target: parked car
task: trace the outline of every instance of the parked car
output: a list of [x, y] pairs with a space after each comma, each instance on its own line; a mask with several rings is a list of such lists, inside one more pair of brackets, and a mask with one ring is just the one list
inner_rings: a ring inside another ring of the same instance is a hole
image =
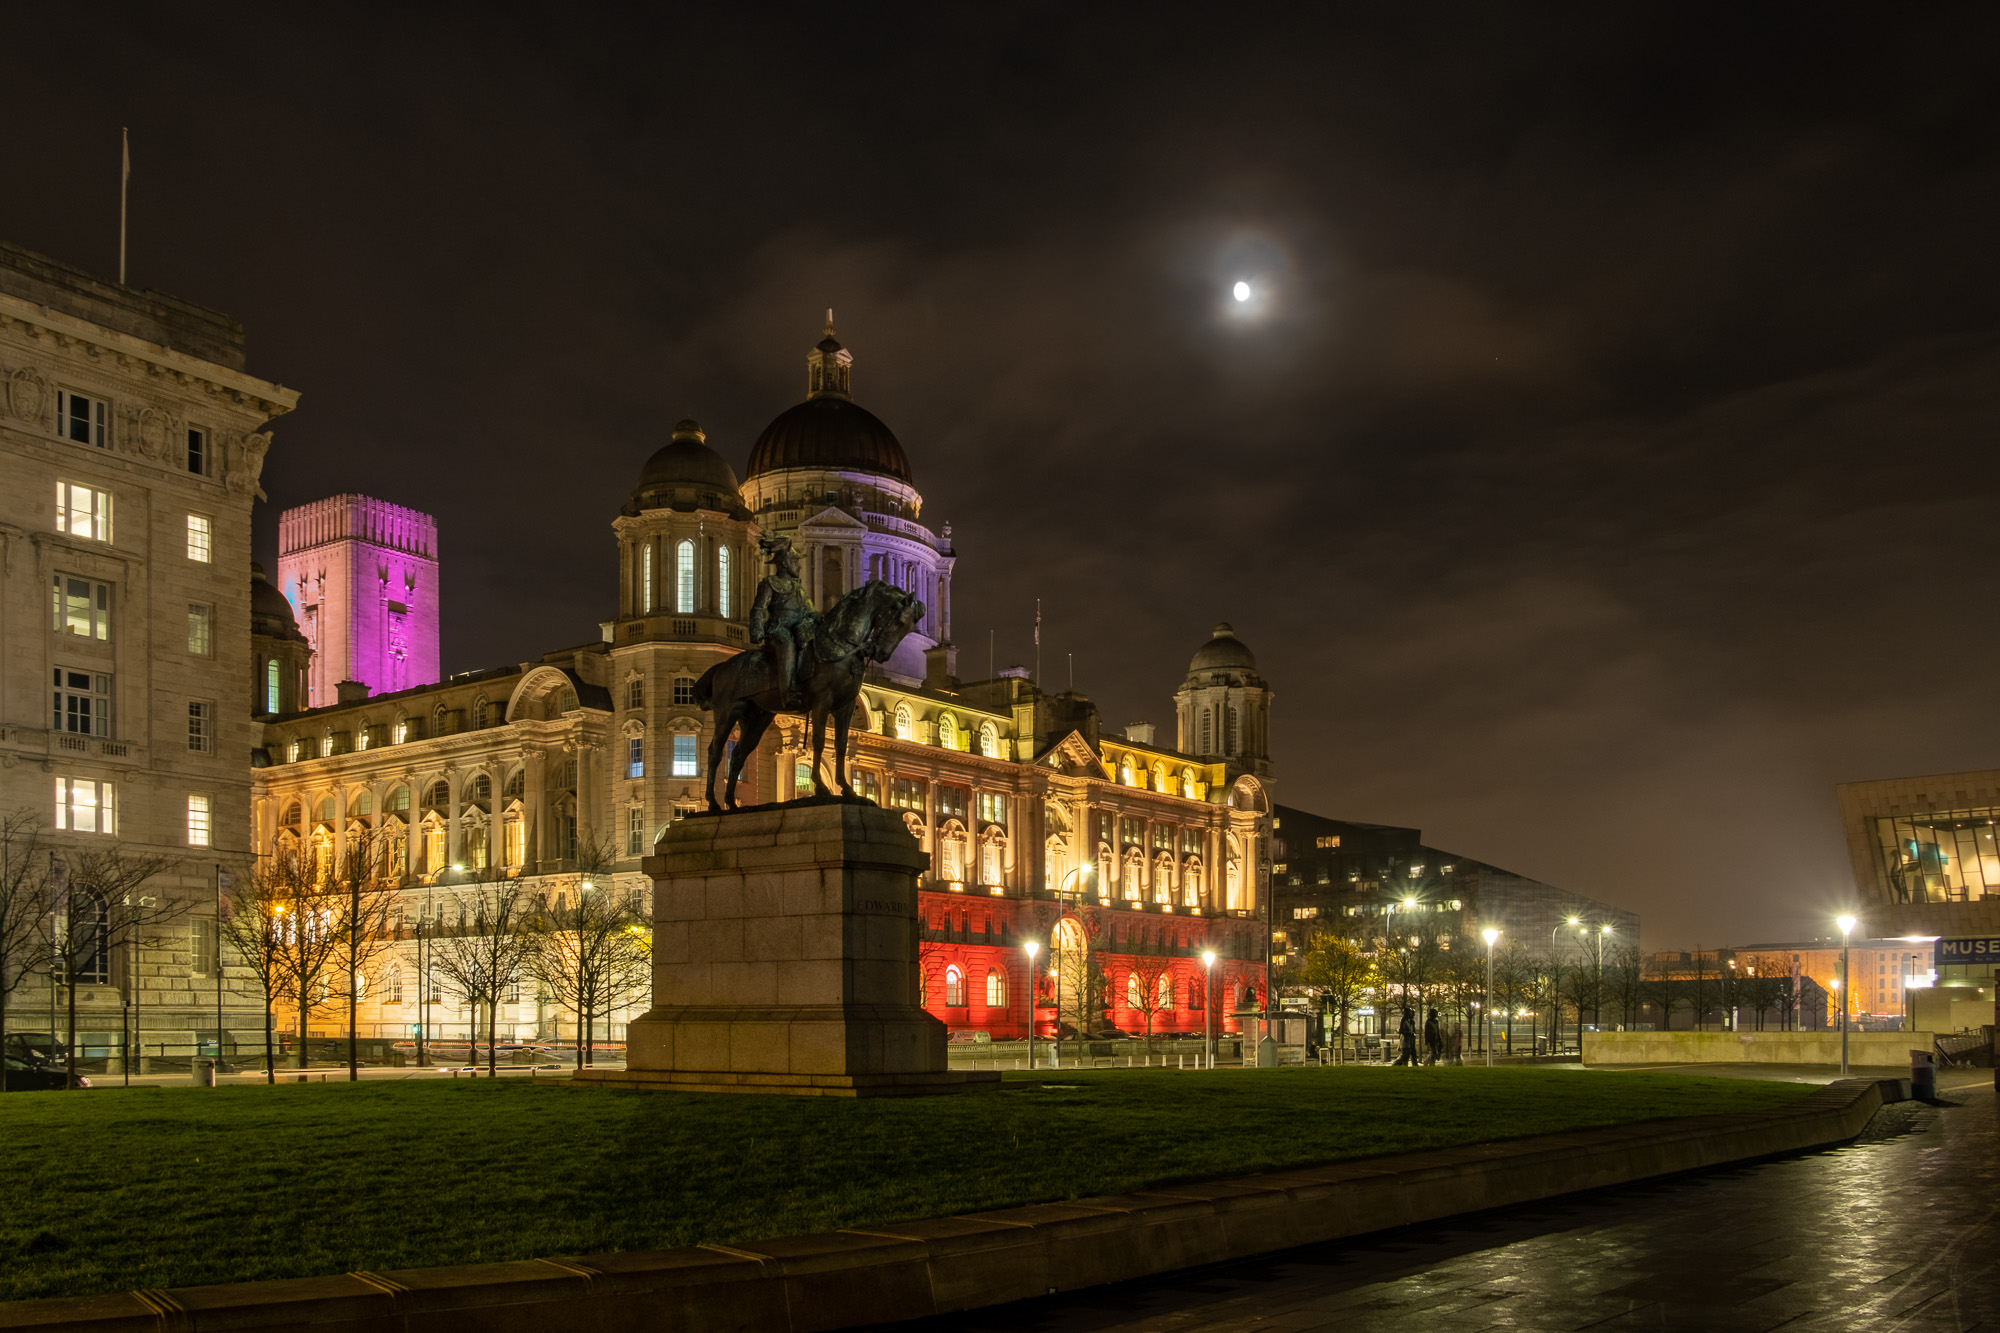
[[59, 1042], [47, 1033], [16, 1032], [6, 1035], [4, 1053], [7, 1058], [34, 1064], [54, 1064], [64, 1061], [69, 1049], [67, 1044]]
[[5, 1091], [54, 1090], [69, 1087], [87, 1089], [92, 1086], [87, 1077], [79, 1074], [72, 1080], [63, 1067], [22, 1060], [9, 1055], [4, 1058]]
[[969, 1030], [952, 1033], [948, 1038], [948, 1044], [987, 1044], [992, 1041], [990, 1033], [982, 1030]]

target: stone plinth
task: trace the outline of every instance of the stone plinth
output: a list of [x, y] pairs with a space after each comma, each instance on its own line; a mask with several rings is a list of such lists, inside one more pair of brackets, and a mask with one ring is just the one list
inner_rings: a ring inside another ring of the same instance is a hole
[[845, 1097], [919, 1095], [997, 1088], [998, 1074], [947, 1070], [945, 1026], [919, 1004], [918, 879], [928, 860], [897, 814], [862, 803], [796, 803], [684, 820], [672, 826], [644, 867], [654, 881], [653, 1007], [628, 1027], [626, 1070], [580, 1071], [578, 1079], [597, 1086], [705, 1092], [759, 1092]]

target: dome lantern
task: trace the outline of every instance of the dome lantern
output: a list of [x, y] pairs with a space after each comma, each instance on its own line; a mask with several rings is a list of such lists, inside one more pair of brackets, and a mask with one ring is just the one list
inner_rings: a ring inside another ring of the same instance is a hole
[[829, 307], [822, 338], [808, 354], [808, 400], [826, 396], [847, 400], [851, 396], [850, 375], [853, 357], [836, 338], [832, 309]]

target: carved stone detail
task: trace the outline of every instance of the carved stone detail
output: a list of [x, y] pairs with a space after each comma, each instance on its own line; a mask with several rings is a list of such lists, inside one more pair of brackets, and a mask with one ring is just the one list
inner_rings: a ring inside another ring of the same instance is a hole
[[31, 367], [23, 367], [14, 371], [8, 378], [6, 386], [8, 408], [18, 420], [40, 423], [44, 418], [45, 408], [50, 398], [46, 380]]

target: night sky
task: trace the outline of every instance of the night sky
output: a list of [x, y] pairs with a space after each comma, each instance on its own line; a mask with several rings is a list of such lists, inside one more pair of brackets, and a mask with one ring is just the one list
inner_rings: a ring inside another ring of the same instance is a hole
[[446, 671], [509, 663], [592, 638], [613, 602], [611, 518], [676, 418], [694, 415], [739, 472], [761, 426], [805, 394], [804, 359], [829, 305], [855, 358], [855, 395], [902, 438], [933, 524], [953, 523], [961, 675], [1030, 660], [1035, 598], [1043, 602], [1043, 680], [1089, 692], [1112, 724], [1171, 721], [1170, 694], [1215, 620], [1232, 621], [1273, 685], [1277, 798], [1337, 817], [1421, 826], [1431, 842], [1642, 911], [1651, 948], [1816, 934], [1850, 887], [1834, 782], [2000, 764], [1994, 438], [2000, 387], [1992, 7], [1405, 6], [1331, 7], [1013, 6], [605, 11], [566, 7], [12, 9], [0, 117], [12, 129], [0, 237], [115, 276], [119, 126], [132, 127], [131, 281], [229, 311], [247, 323], [252, 371], [302, 391], [265, 468], [258, 545], [272, 560], [278, 509], [351, 489], [434, 512], [442, 530]]

